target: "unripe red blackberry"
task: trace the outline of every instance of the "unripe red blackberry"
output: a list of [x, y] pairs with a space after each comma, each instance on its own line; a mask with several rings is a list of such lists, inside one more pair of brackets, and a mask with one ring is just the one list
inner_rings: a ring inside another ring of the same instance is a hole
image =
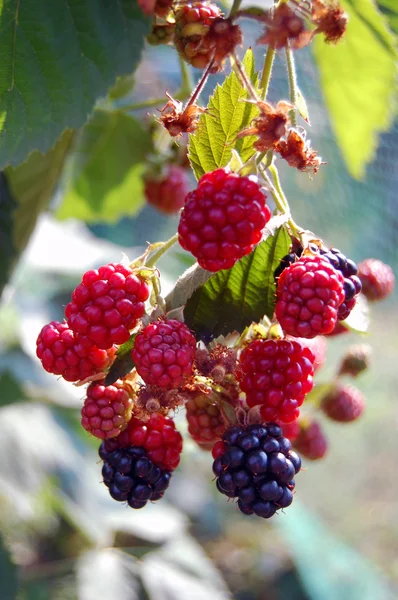
[[363, 260], [358, 266], [359, 274], [362, 285], [362, 290], [367, 299], [371, 301], [381, 300], [390, 295], [393, 291], [395, 283], [395, 276], [390, 266], [377, 259], [371, 258]]
[[126, 430], [121, 433], [116, 439], [119, 447], [139, 446], [145, 449], [148, 457], [160, 468], [172, 471], [178, 466], [183, 444], [181, 434], [176, 430], [174, 421], [170, 417], [165, 417], [159, 414], [153, 414], [148, 421], [145, 422], [134, 417], [130, 421]]
[[188, 431], [197, 444], [204, 449], [211, 450], [215, 442], [221, 438], [226, 428], [226, 424], [218, 404], [210, 399], [208, 395], [199, 393], [191, 395], [186, 404], [186, 416], [188, 423]]
[[196, 339], [186, 325], [176, 320], [161, 320], [151, 323], [137, 335], [132, 353], [132, 357], [138, 373], [147, 384], [154, 385], [164, 388], [175, 388], [181, 386], [191, 377], [196, 346]]
[[338, 310], [338, 320], [345, 320], [350, 314], [356, 303], [356, 298], [362, 288], [361, 281], [357, 275], [358, 271], [357, 265], [350, 259], [349, 259], [336, 248], [332, 248], [329, 250], [320, 249], [321, 255], [328, 260], [335, 269], [341, 272], [344, 278], [344, 299]]
[[149, 204], [166, 214], [175, 214], [184, 206], [185, 200], [189, 190], [189, 178], [186, 170], [178, 166], [173, 165], [169, 165], [166, 172], [157, 177], [154, 175], [147, 175], [145, 178], [145, 196]]
[[343, 358], [338, 371], [338, 376], [347, 375], [352, 377], [356, 377], [368, 368], [370, 363], [372, 350], [368, 344], [360, 344], [349, 347]]
[[306, 395], [313, 388], [314, 356], [311, 350], [296, 341], [280, 340], [254, 340], [243, 351], [240, 358], [241, 378], [240, 387], [246, 394], [246, 400], [249, 407], [260, 406], [260, 413], [265, 422], [277, 420], [288, 423], [294, 421], [299, 415], [299, 408], [302, 404]]
[[92, 382], [87, 389], [87, 396], [81, 411], [82, 418], [81, 422], [83, 427], [93, 435], [101, 439], [106, 439], [115, 437], [121, 433], [126, 428], [131, 416], [133, 402], [125, 386], [120, 381], [112, 385], [106, 386], [101, 382]]
[[235, 48], [242, 40], [242, 34], [239, 26], [233, 24], [230, 19], [224, 18], [219, 8], [214, 4], [203, 2], [192, 2], [178, 8], [175, 15], [175, 27], [174, 44], [182, 59], [196, 68], [205, 69], [212, 60], [212, 66], [210, 72], [214, 73], [220, 70], [225, 59]]
[[310, 339], [304, 338], [293, 338], [303, 346], [310, 348], [310, 349], [314, 355], [314, 372], [317, 372], [324, 364], [326, 360], [327, 350], [327, 339], [323, 336], [319, 336]]
[[269, 518], [274, 515], [277, 510], [285, 508], [293, 502], [293, 491], [295, 486], [294, 477], [301, 469], [301, 459], [291, 448], [291, 443], [287, 438], [283, 437], [281, 428], [272, 422], [265, 425], [234, 426], [224, 433], [223, 443], [217, 443], [220, 451], [213, 464], [213, 471], [217, 479], [216, 484], [219, 491], [230, 498], [238, 498], [238, 508], [246, 515], [255, 514], [263, 518]]
[[300, 433], [300, 426], [298, 421], [296, 419], [296, 421], [289, 423], [283, 423], [279, 422], [278, 424], [281, 428], [282, 430], [283, 436], [290, 440], [292, 443], [296, 440]]
[[200, 266], [210, 271], [217, 271], [231, 268], [239, 258], [249, 254], [262, 237], [262, 231], [272, 214], [266, 204], [266, 199], [255, 177], [240, 176], [225, 169], [218, 169], [202, 176], [196, 189], [188, 195], [181, 216], [178, 231], [180, 245], [196, 257]]
[[85, 335], [100, 348], [106, 349], [115, 344], [122, 344], [129, 339], [131, 329], [135, 327], [140, 317], [142, 317], [145, 311], [144, 303], [149, 298], [149, 288], [145, 281], [128, 267], [121, 264], [113, 263], [101, 267], [97, 270], [87, 271], [83, 276], [82, 281], [75, 289], [72, 294], [72, 300], [66, 307], [65, 312], [70, 328], [77, 333]]
[[132, 508], [139, 509], [145, 506], [148, 501], [156, 501], [163, 497], [165, 490], [168, 488], [172, 472], [161, 468], [152, 461], [143, 447], [129, 446], [122, 448], [118, 447], [116, 440], [104, 440], [99, 449], [99, 454], [104, 463], [102, 470], [103, 482], [107, 487], [112, 498], [120, 502], [126, 501]]
[[344, 289], [344, 279], [341, 273], [332, 266], [329, 261], [319, 255], [311, 256], [305, 255], [283, 271], [278, 280], [277, 289], [277, 301], [275, 309], [276, 316], [281, 326], [287, 334], [297, 337], [313, 338], [318, 335], [330, 333], [335, 327], [338, 317], [338, 310], [345, 298]]
[[37, 339], [36, 353], [46, 371], [63, 377], [67, 381], [73, 382], [83, 380], [107, 369], [115, 358], [115, 347], [104, 350], [98, 348], [85, 336], [74, 333], [65, 322], [53, 321], [43, 327]]
[[307, 419], [304, 421], [299, 423], [301, 428], [299, 434], [294, 441], [294, 448], [302, 455], [309, 459], [314, 460], [323, 458], [327, 452], [328, 448], [328, 440], [319, 422], [315, 420], [308, 421]]
[[338, 384], [337, 386], [322, 399], [321, 407], [324, 413], [332, 420], [340, 422], [350, 422], [356, 420], [362, 413], [365, 407], [365, 399], [362, 393], [357, 389], [352, 386]]

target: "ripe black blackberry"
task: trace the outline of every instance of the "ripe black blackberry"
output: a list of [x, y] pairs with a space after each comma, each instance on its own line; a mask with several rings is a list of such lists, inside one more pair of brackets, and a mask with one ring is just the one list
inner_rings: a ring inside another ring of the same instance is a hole
[[99, 454], [104, 462], [102, 470], [103, 481], [108, 488], [111, 497], [120, 502], [127, 501], [130, 507], [137, 509], [144, 507], [148, 501], [155, 501], [163, 497], [165, 491], [169, 485], [172, 472], [161, 469], [150, 460], [144, 448], [135, 446], [120, 448], [114, 439], [110, 439], [103, 442], [99, 449]]
[[263, 518], [270, 518], [277, 510], [288, 507], [293, 502], [293, 491], [295, 486], [294, 477], [301, 468], [301, 460], [297, 453], [291, 450], [292, 446], [290, 441], [282, 435], [282, 431], [280, 427], [272, 422], [264, 425], [256, 424], [245, 427], [235, 426], [226, 431], [223, 437], [224, 446], [213, 464], [213, 471], [217, 478], [216, 484], [219, 491], [230, 498], [238, 498], [238, 508], [246, 515], [255, 514]]
[[338, 321], [344, 320], [348, 317], [356, 302], [356, 297], [360, 292], [362, 288], [362, 284], [361, 281], [357, 275], [358, 271], [357, 265], [350, 259], [349, 259], [336, 248], [332, 248], [328, 250], [324, 249], [320, 249], [320, 254], [329, 261], [330, 264], [337, 270], [341, 272], [344, 278], [344, 287], [345, 299], [338, 309]]
[[303, 252], [303, 248], [296, 243], [294, 243], [291, 252], [283, 257], [274, 272], [274, 278], [276, 279], [282, 274], [283, 270], [295, 262], [299, 258], [300, 258]]

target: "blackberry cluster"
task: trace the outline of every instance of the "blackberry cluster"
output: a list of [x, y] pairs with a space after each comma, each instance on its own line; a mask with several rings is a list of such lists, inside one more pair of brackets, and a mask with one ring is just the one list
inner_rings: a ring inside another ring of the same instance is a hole
[[337, 270], [341, 272], [344, 278], [344, 290], [345, 298], [343, 302], [339, 307], [338, 312], [338, 321], [344, 320], [348, 317], [355, 305], [356, 301], [356, 296], [361, 292], [362, 286], [361, 281], [357, 275], [358, 271], [357, 265], [350, 259], [349, 259], [336, 248], [332, 248], [328, 250], [320, 249], [320, 254], [329, 261], [330, 264]]
[[104, 463], [102, 470], [103, 481], [108, 488], [112, 498], [120, 502], [127, 501], [130, 507], [137, 509], [143, 508], [149, 501], [155, 501], [161, 499], [169, 485], [171, 475], [170, 471], [163, 470], [150, 460], [144, 448], [135, 446], [119, 448], [117, 442], [111, 439], [103, 442], [99, 449], [99, 454]]
[[213, 471], [217, 478], [216, 486], [219, 491], [230, 498], [238, 498], [238, 508], [246, 515], [254, 514], [263, 518], [271, 518], [277, 510], [287, 507], [293, 502], [294, 476], [301, 470], [301, 459], [292, 449], [291, 443], [287, 438], [283, 437], [281, 428], [272, 422], [265, 425], [255, 424], [247, 427], [235, 426], [226, 431], [223, 437], [222, 453], [218, 455], [213, 464]]

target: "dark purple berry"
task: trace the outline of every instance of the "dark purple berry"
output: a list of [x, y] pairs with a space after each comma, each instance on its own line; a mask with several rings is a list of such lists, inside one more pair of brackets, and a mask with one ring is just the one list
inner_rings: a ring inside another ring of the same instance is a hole
[[295, 469], [295, 473], [297, 474], [301, 469], [301, 459], [299, 455], [294, 451], [290, 451], [287, 456], [287, 457], [292, 463]]
[[268, 462], [268, 457], [266, 453], [262, 450], [253, 450], [246, 458], [245, 465], [252, 473], [256, 474], [265, 472], [267, 470]]
[[117, 487], [118, 487], [120, 491], [127, 492], [131, 490], [133, 486], [133, 480], [131, 477], [124, 475], [120, 472], [116, 472], [114, 476], [114, 482]]
[[251, 433], [247, 433], [244, 435], [239, 437], [238, 443], [240, 448], [245, 452], [251, 449], [257, 448], [260, 446], [260, 442], [258, 437]]
[[228, 467], [232, 468], [237, 467], [241, 465], [244, 459], [244, 452], [239, 448], [235, 446], [230, 446], [228, 450], [222, 455], [221, 460], [223, 467], [228, 468]]

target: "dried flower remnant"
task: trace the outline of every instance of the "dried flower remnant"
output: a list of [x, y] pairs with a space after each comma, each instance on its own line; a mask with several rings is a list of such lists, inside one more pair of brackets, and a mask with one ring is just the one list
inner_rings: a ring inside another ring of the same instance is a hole
[[321, 0], [313, 0], [312, 5], [312, 22], [316, 27], [315, 33], [324, 33], [326, 43], [337, 43], [344, 35], [347, 27], [348, 17], [344, 10], [337, 2], [325, 3]]
[[276, 150], [282, 158], [286, 160], [289, 165], [301, 171], [314, 175], [317, 173], [321, 164], [325, 164], [317, 154], [316, 151], [311, 148], [310, 141], [305, 139], [298, 131], [291, 129], [286, 140], [282, 140], [276, 145]]
[[257, 44], [266, 44], [278, 50], [289, 46], [293, 49], [298, 49], [307, 46], [312, 40], [313, 36], [313, 32], [307, 30], [304, 19], [292, 8], [285, 3], [279, 5], [274, 9], [270, 9], [268, 16], [265, 21], [266, 27], [264, 34], [257, 40]]
[[280, 139], [286, 135], [287, 131], [287, 127], [289, 123], [288, 112], [295, 107], [286, 101], [280, 101], [275, 108], [267, 102], [260, 101], [256, 104], [260, 110], [260, 116], [253, 119], [251, 126], [241, 131], [237, 136], [238, 138], [248, 136], [258, 136], [258, 140], [254, 144], [255, 149], [261, 152], [271, 149], [275, 149]]
[[207, 110], [193, 103], [188, 105], [184, 108], [183, 103], [175, 99], [166, 91], [166, 95], [169, 99], [165, 106], [160, 111], [160, 116], [159, 120], [167, 130], [172, 137], [177, 137], [185, 133], [191, 133], [197, 128], [199, 116]]

